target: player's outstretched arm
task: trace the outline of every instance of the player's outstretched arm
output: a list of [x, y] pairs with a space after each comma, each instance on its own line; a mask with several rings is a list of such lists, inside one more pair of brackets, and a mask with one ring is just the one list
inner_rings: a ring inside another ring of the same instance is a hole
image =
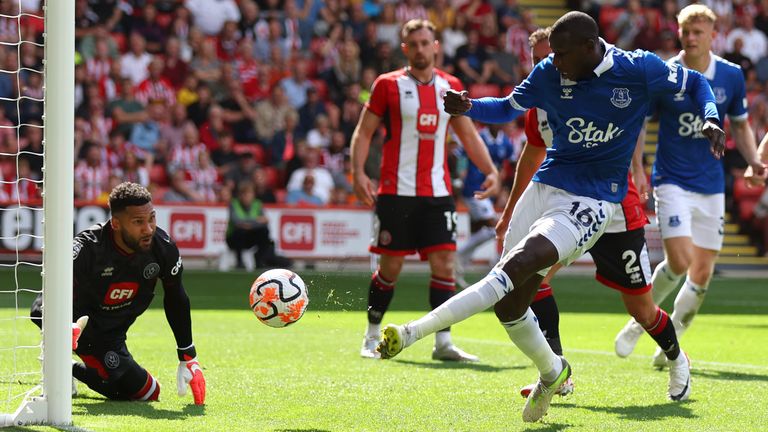
[[756, 186], [764, 183], [768, 171], [765, 164], [758, 151], [754, 133], [747, 120], [741, 121], [731, 121], [731, 129], [735, 142], [737, 148], [748, 164], [748, 171], [745, 172], [744, 176], [747, 182], [747, 186]]
[[475, 191], [475, 197], [478, 199], [484, 199], [498, 194], [500, 185], [500, 181], [498, 171], [491, 158], [486, 146], [469, 118], [461, 116], [451, 118], [450, 124], [462, 144], [467, 155], [470, 159], [486, 177], [482, 185], [483, 191]]
[[449, 114], [456, 116], [465, 115], [475, 120], [485, 123], [501, 124], [510, 122], [525, 112], [514, 108], [509, 98], [498, 98], [488, 97], [477, 99], [470, 99], [467, 91], [458, 92], [454, 90], [448, 90], [444, 98], [444, 110]]
[[647, 120], [646, 120], [643, 125], [638, 136], [635, 151], [634, 151], [630, 167], [632, 178], [640, 198], [641, 203], [645, 203], [648, 199], [649, 191], [649, 187], [643, 164], [643, 154], [646, 140]]
[[368, 108], [364, 108], [351, 139], [351, 160], [352, 164], [351, 171], [353, 179], [353, 186], [354, 192], [358, 199], [366, 206], [371, 206], [374, 204], [376, 193], [371, 179], [366, 175], [364, 167], [369, 153], [371, 140], [374, 133], [380, 124], [381, 118], [372, 112]]

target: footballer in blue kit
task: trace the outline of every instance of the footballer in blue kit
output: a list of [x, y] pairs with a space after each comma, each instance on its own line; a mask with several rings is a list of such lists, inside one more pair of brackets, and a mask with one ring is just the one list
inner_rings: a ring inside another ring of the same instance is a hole
[[[553, 135], [553, 147], [547, 150], [547, 157], [515, 208], [505, 239], [505, 254], [488, 275], [421, 318], [406, 325], [387, 325], [379, 348], [382, 358], [390, 358], [426, 335], [494, 306], [494, 312], [515, 345], [532, 360], [539, 372], [539, 380], [527, 399], [522, 415], [524, 422], [538, 421], [546, 413], [555, 390], [571, 376], [571, 367], [564, 358], [555, 354], [548, 345], [529, 306], [546, 271], [557, 262], [568, 264], [589, 249], [602, 234], [627, 191], [627, 174], [637, 139], [653, 96], [666, 93], [691, 95], [704, 122], [701, 132], [711, 140], [713, 153], [720, 156], [724, 148], [724, 133], [720, 127], [714, 96], [703, 75], [675, 64], [666, 64], [655, 55], [644, 51], [629, 52], [613, 47], [599, 38], [597, 23], [583, 12], [568, 12], [553, 24], [549, 40], [553, 55], [539, 63], [527, 78], [506, 98], [469, 99], [466, 93], [449, 92], [445, 97], [445, 110], [452, 115], [465, 114], [476, 120], [488, 123], [508, 122], [533, 106], [547, 111]], [[680, 353], [670, 378], [668, 396], [674, 400], [686, 400], [690, 392], [690, 369], [684, 354]]]
[[[659, 304], [677, 287], [684, 274], [688, 275], [676, 298], [671, 318], [679, 338], [685, 332], [703, 302], [724, 237], [725, 191], [724, 169], [722, 163], [710, 153], [708, 141], [702, 132], [703, 118], [695, 101], [687, 94], [665, 94], [659, 96], [652, 106], [659, 117], [658, 143], [652, 177], [658, 222], [664, 244], [665, 258], [656, 268], [652, 277], [654, 300]], [[710, 51], [715, 33], [716, 15], [706, 6], [697, 4], [684, 7], [678, 16], [679, 35], [684, 50], [668, 61], [673, 65], [688, 67], [700, 71], [708, 81], [714, 93], [719, 119], [722, 124], [728, 116], [736, 146], [757, 177], [765, 178], [765, 168], [758, 157], [754, 134], [747, 120], [747, 103], [744, 77], [740, 67], [717, 56]], [[631, 353], [643, 332], [639, 324], [631, 319], [616, 337], [615, 348], [617, 355], [625, 357]], [[660, 368], [665, 366], [664, 353], [657, 349], [652, 365]]]

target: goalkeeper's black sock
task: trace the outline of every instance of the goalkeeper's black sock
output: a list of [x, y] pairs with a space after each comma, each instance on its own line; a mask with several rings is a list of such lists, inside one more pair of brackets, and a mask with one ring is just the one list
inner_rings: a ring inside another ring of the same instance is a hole
[[646, 332], [654, 339], [665, 354], [668, 359], [674, 360], [680, 355], [680, 350], [676, 333], [672, 321], [666, 312], [657, 306], [657, 313], [652, 325], [645, 328]]
[[[433, 310], [444, 303], [454, 295], [456, 290], [455, 279], [442, 277], [432, 274], [430, 280], [429, 299], [430, 305]], [[438, 331], [441, 332], [449, 331], [451, 327], [447, 327]]]
[[553, 295], [551, 286], [547, 284], [541, 284], [532, 304], [530, 306], [537, 318], [539, 327], [544, 335], [547, 342], [554, 353], [561, 356], [563, 352], [560, 339], [559, 330], [559, 313], [556, 302]]
[[384, 314], [387, 310], [394, 294], [395, 281], [390, 281], [383, 277], [378, 270], [372, 276], [369, 287], [368, 308], [368, 322], [374, 324], [380, 324]]

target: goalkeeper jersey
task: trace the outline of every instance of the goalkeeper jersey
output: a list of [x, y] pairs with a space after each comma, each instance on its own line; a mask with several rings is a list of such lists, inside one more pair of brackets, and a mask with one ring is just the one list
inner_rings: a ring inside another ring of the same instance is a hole
[[186, 347], [192, 343], [191, 326], [188, 319], [189, 303], [181, 282], [183, 266], [177, 246], [165, 231], [157, 227], [154, 235], [151, 249], [148, 253], [137, 252], [128, 254], [117, 247], [114, 240], [115, 233], [108, 221], [91, 227], [81, 232], [74, 238], [73, 247], [73, 322], [82, 315], [89, 315], [89, 322], [81, 337], [81, 341], [106, 342], [124, 341], [129, 327], [149, 306], [153, 299], [157, 280], [162, 279], [166, 299], [165, 303], [166, 313], [179, 346]]

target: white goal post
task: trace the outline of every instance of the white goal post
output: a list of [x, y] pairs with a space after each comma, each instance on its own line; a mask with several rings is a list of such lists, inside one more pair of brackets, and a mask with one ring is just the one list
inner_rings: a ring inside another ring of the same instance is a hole
[[46, 0], [43, 8], [45, 25], [44, 44], [44, 142], [43, 213], [44, 236], [42, 277], [43, 297], [43, 353], [42, 394], [29, 393], [14, 414], [0, 414], [0, 426], [18, 426], [29, 424], [69, 425], [72, 421], [71, 392], [71, 376], [72, 265], [74, 136], [74, 71], [75, 47], [74, 18], [75, 0]]

